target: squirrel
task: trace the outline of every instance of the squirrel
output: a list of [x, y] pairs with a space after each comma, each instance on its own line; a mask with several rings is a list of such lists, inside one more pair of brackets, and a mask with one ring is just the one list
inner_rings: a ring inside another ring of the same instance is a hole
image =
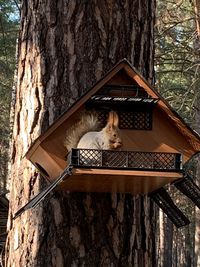
[[116, 150], [122, 147], [122, 140], [120, 135], [120, 131], [118, 127], [119, 125], [119, 119], [118, 114], [114, 111], [110, 111], [108, 116], [107, 123], [104, 128], [99, 131], [96, 130], [99, 128], [98, 118], [95, 113], [85, 114], [81, 116], [80, 120], [71, 127], [66, 133], [65, 143], [64, 144], [68, 151], [68, 152], [73, 148], [87, 149]]

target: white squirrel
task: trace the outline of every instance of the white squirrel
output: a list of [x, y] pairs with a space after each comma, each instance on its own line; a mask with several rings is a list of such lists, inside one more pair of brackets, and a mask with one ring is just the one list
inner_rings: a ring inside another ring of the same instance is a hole
[[72, 148], [89, 149], [99, 149], [103, 150], [106, 149], [111, 150], [115, 150], [121, 148], [122, 144], [122, 140], [120, 135], [120, 131], [118, 127], [119, 123], [119, 117], [115, 111], [110, 111], [109, 114], [106, 126], [100, 131], [97, 131], [98, 127], [98, 119], [95, 114], [91, 114], [83, 115], [78, 123], [74, 124], [66, 133], [65, 146], [69, 152]]

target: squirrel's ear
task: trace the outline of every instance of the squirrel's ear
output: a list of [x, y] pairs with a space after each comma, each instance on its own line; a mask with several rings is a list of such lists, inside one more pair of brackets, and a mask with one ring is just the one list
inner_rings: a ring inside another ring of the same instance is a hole
[[114, 126], [117, 127], [119, 126], [119, 117], [117, 113], [115, 111], [114, 114]]
[[114, 116], [113, 111], [110, 111], [108, 116], [107, 125], [109, 126], [113, 126], [114, 124]]
[[114, 127], [112, 126], [118, 127], [119, 123], [119, 118], [117, 113], [113, 111], [111, 111], [109, 112], [108, 121], [107, 125], [108, 123], [108, 125]]
[[108, 119], [108, 123], [112, 124], [112, 126], [118, 127], [119, 125], [119, 118], [117, 112], [113, 111], [110, 111]]

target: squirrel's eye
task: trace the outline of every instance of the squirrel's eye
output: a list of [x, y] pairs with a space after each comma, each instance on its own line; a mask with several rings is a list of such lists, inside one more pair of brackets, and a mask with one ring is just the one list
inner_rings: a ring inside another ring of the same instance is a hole
[[118, 135], [114, 134], [113, 133], [113, 137], [116, 137]]

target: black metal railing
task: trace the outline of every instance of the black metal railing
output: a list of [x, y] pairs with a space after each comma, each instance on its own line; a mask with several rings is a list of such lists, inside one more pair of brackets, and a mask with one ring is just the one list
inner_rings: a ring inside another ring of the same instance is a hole
[[169, 218], [178, 228], [189, 224], [190, 222], [188, 219], [183, 213], [176, 205], [168, 193], [164, 188], [160, 188], [152, 193], [150, 193], [150, 196], [155, 202], [163, 211]]
[[97, 95], [93, 95], [88, 102], [98, 104], [112, 103], [113, 104], [125, 104], [126, 106], [133, 103], [136, 104], [141, 104], [152, 105], [157, 103], [158, 102], [158, 98], [151, 98], [143, 96], [134, 96], [130, 97], [126, 96], [126, 97], [119, 96], [115, 96]]
[[124, 169], [139, 170], [162, 171], [181, 171], [182, 167], [181, 154], [177, 153], [150, 152], [123, 151], [102, 150], [88, 149], [72, 149], [71, 154], [71, 164], [76, 167], [100, 168], [113, 169]]
[[185, 173], [184, 175], [184, 179], [181, 179], [175, 182], [174, 184], [178, 190], [182, 192], [185, 195], [200, 209], [200, 188], [195, 183], [193, 179], [189, 174]]
[[145, 110], [151, 108], [153, 108], [159, 100], [158, 98], [153, 98], [142, 96], [118, 96], [98, 95], [94, 95], [87, 101], [86, 106], [88, 109], [93, 108], [98, 109], [102, 109], [102, 105], [103, 107], [107, 106], [115, 110], [118, 110], [120, 105], [120, 109], [123, 108], [123, 110], [130, 110], [134, 109], [139, 110]]

